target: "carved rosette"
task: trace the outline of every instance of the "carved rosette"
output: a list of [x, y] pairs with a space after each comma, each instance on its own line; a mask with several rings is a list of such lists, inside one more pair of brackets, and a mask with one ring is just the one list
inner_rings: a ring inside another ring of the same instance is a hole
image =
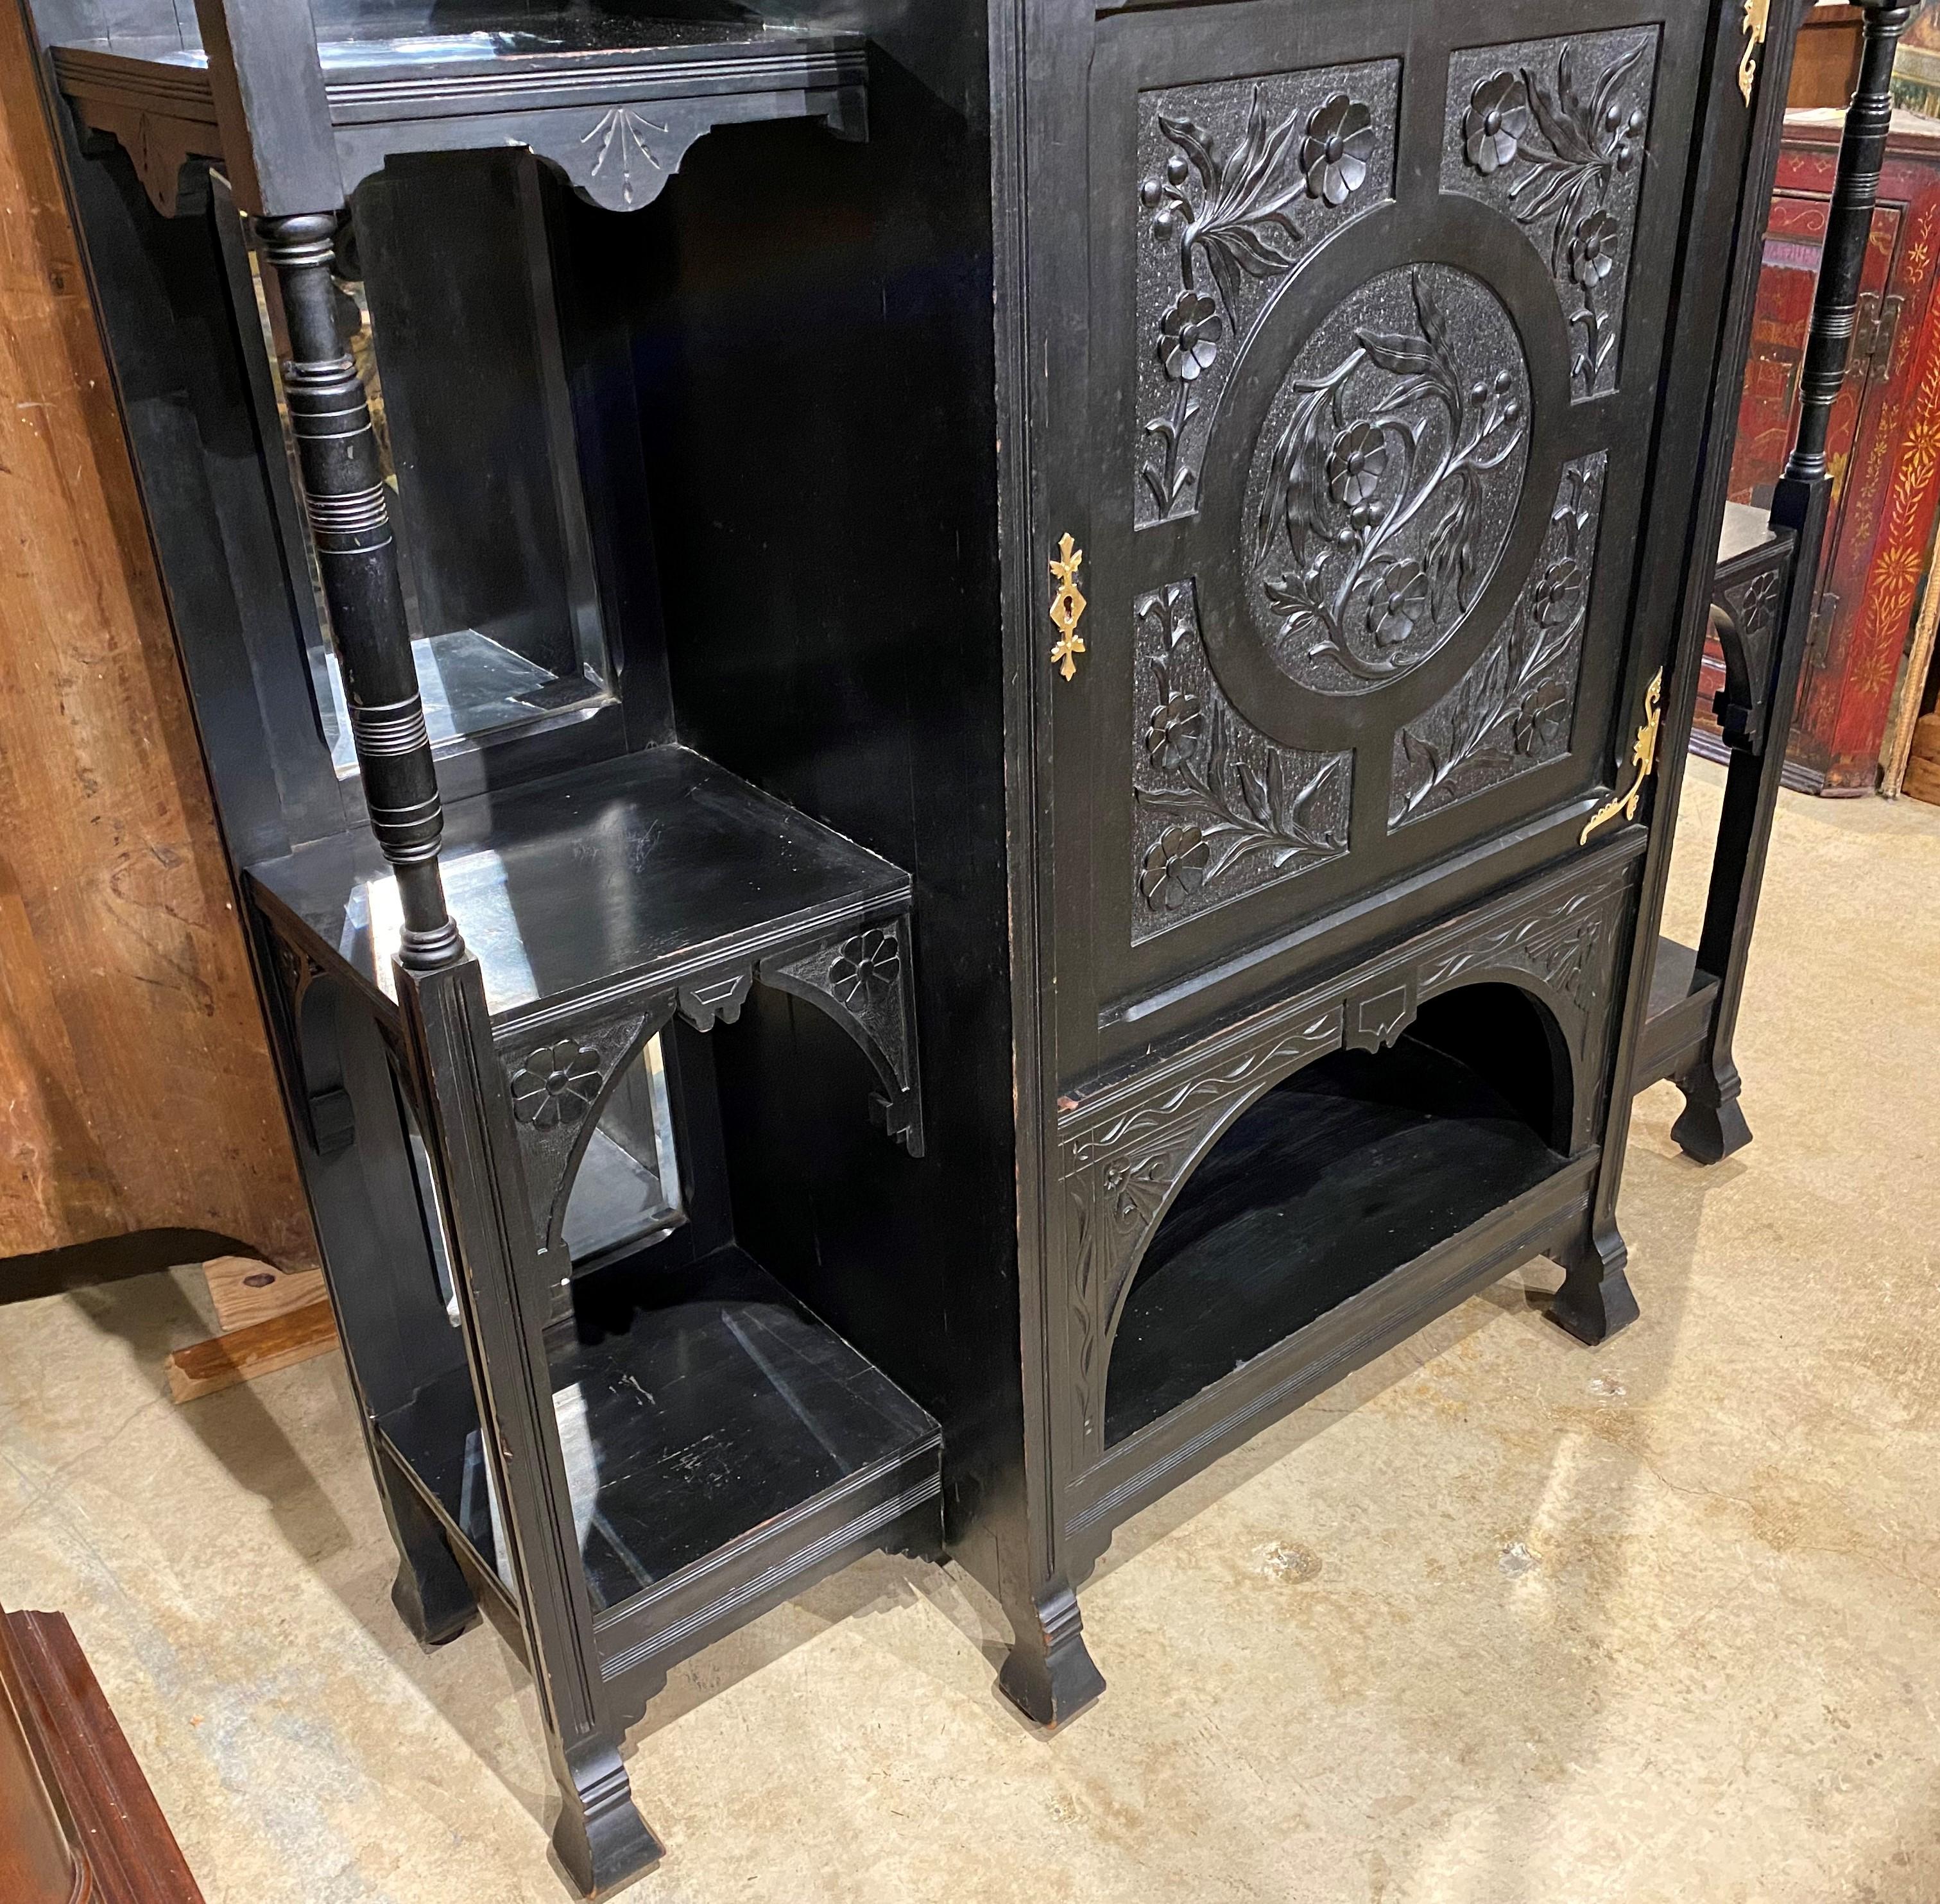
[[1527, 468], [1531, 393], [1528, 369], [1514, 324], [1496, 294], [1472, 274], [1442, 264], [1423, 264], [1385, 271], [1362, 285], [1329, 315], [1294, 359], [1264, 423], [1252, 455], [1242, 519], [1248, 603], [1263, 643], [1288, 679], [1322, 694], [1363, 694], [1405, 676], [1438, 652], [1461, 627], [1494, 572], [1513, 525]]
[[797, 955], [762, 963], [761, 981], [804, 998], [824, 1011], [842, 1027], [869, 1060], [884, 1088], [874, 1105], [885, 1130], [915, 1157], [923, 1154], [923, 1126], [914, 1033], [914, 990], [910, 964], [907, 920], [898, 917]]
[[1574, 392], [1580, 401], [1616, 389], [1622, 321], [1655, 86], [1659, 30], [1647, 26], [1458, 52], [1451, 60], [1441, 188], [1481, 200], [1514, 221], [1545, 258], [1572, 334]]
[[1762, 749], [1767, 712], [1765, 704], [1771, 661], [1789, 571], [1789, 563], [1773, 560], [1736, 581], [1719, 587], [1714, 598], [1714, 609], [1722, 609], [1725, 618], [1721, 624], [1714, 612], [1713, 627], [1727, 660], [1727, 684], [1714, 697], [1713, 712], [1729, 746], [1753, 754]]
[[1141, 527], [1192, 511], [1208, 429], [1228, 379], [1259, 322], [1305, 253], [1325, 237], [1392, 196], [1399, 64], [1386, 61], [1185, 87], [1142, 94], [1139, 102], [1140, 243], [1138, 282], [1139, 440], [1135, 474], [1136, 521]]
[[1353, 766], [1350, 753], [1308, 753], [1280, 747], [1256, 731], [1231, 706], [1212, 673], [1201, 642], [1194, 584], [1186, 581], [1140, 599], [1136, 604], [1133, 755], [1133, 940], [1140, 943], [1229, 902], [1310, 872], [1347, 852]]
[[1568, 752], [1594, 572], [1608, 456], [1601, 451], [1565, 465], [1547, 536], [1536, 564], [1504, 628], [1453, 689], [1395, 737], [1392, 749], [1389, 821], [1396, 825], [1420, 819], [1564, 756]]
[[594, 1024], [539, 1034], [509, 1034], [497, 1047], [519, 1140], [536, 1242], [543, 1252], [558, 1235], [577, 1162], [609, 1082], [636, 1048], [671, 1015], [671, 1000]]

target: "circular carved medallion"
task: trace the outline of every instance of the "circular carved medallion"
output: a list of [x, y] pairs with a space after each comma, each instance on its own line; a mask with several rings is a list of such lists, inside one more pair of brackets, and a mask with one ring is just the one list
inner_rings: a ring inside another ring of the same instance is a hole
[[1320, 694], [1365, 694], [1408, 675], [1441, 649], [1465, 621], [1496, 569], [1514, 523], [1528, 461], [1530, 371], [1514, 321], [1494, 292], [1472, 274], [1444, 264], [1417, 264], [1373, 276], [1338, 307], [1294, 358], [1257, 437], [1244, 494], [1242, 548], [1247, 609], [1274, 663], [1290, 680]]

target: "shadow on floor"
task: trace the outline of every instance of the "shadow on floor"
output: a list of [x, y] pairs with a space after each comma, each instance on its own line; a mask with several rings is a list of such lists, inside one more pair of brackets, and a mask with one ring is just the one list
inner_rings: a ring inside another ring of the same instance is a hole
[[258, 1253], [251, 1246], [216, 1233], [194, 1229], [154, 1229], [0, 1259], [0, 1304], [69, 1292], [227, 1256], [255, 1256]]

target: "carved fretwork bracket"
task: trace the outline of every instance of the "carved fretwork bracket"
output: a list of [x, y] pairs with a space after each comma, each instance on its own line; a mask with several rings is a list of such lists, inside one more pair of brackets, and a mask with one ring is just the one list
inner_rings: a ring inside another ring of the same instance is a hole
[[1769, 723], [1771, 692], [1795, 544], [1789, 535], [1774, 539], [1747, 555], [1721, 566], [1714, 583], [1710, 624], [1724, 658], [1727, 681], [1714, 699], [1713, 711], [1728, 746], [1754, 756], [1762, 752]]
[[673, 1015], [673, 1000], [666, 998], [593, 1024], [581, 1024], [502, 1037], [496, 1046], [511, 1096], [537, 1245], [544, 1252], [559, 1244], [574, 1176], [602, 1106], [618, 1073], [650, 1036]]
[[869, 1060], [883, 1088], [872, 1107], [881, 1127], [914, 1158], [923, 1155], [923, 1130], [914, 1034], [914, 996], [906, 918], [898, 917], [797, 955], [786, 955], [763, 961], [758, 972], [763, 984], [798, 996], [821, 1008], [846, 1032]]
[[923, 1151], [907, 921], [899, 916], [801, 950], [709, 973], [616, 1010], [609, 999], [597, 1016], [563, 1012], [496, 1033], [496, 1045], [517, 1126], [536, 1240], [541, 1252], [559, 1246], [574, 1179], [587, 1144], [619, 1073], [650, 1037], [677, 1017], [702, 1033], [737, 1020], [755, 981], [805, 999], [833, 1018], [865, 1053], [883, 1086], [873, 1103], [877, 1121], [915, 1157]]
[[1343, 1048], [1377, 1051], [1396, 1042], [1426, 1001], [1465, 984], [1504, 980], [1537, 994], [1551, 1011], [1569, 1051], [1573, 1084], [1572, 1149], [1591, 1143], [1601, 1094], [1601, 1054], [1614, 996], [1614, 966], [1633, 892], [1642, 841], [1634, 838], [1473, 912], [1357, 969], [1262, 1012], [1130, 1078], [1100, 1088], [1060, 1120], [1059, 1251], [1048, 1284], [1053, 1315], [1063, 1310], [1063, 1393], [1069, 1398], [1066, 1442], [1075, 1475], [1102, 1458], [1106, 1374], [1118, 1314], [1139, 1264], [1184, 1180], [1234, 1121], [1264, 1093], [1313, 1060]]

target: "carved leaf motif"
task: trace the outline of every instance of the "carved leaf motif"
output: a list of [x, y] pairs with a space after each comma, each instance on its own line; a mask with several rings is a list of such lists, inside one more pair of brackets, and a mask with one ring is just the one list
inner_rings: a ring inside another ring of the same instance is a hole
[[1279, 747], [1255, 731], [1230, 706], [1211, 671], [1199, 639], [1194, 590], [1188, 582], [1142, 599], [1136, 606], [1138, 632], [1134, 673], [1138, 700], [1133, 758], [1134, 939], [1149, 936], [1224, 900], [1312, 869], [1345, 853], [1350, 796], [1347, 755], [1302, 755]]
[[1588, 606], [1596, 524], [1600, 517], [1606, 454], [1600, 453], [1566, 467], [1547, 539], [1508, 622], [1463, 679], [1441, 701], [1398, 733], [1394, 749], [1390, 820], [1394, 824], [1426, 814], [1557, 756], [1565, 741]]
[[[1278, 285], [1294, 270], [1309, 240], [1336, 228], [1385, 183], [1378, 147], [1389, 138], [1398, 66], [1384, 62], [1373, 68], [1339, 68], [1175, 89], [1159, 96], [1140, 136], [1146, 171], [1138, 190], [1150, 240], [1168, 261], [1165, 273], [1173, 288], [1157, 301], [1148, 272], [1142, 296], [1141, 330], [1151, 346], [1141, 374], [1141, 520], [1162, 520], [1190, 505], [1197, 484], [1206, 416]], [[1373, 94], [1356, 90], [1386, 67]], [[1190, 350], [1181, 349], [1180, 332], [1192, 327]]]
[[1647, 132], [1654, 29], [1628, 29], [1573, 40], [1534, 43], [1514, 66], [1496, 66], [1485, 53], [1457, 55], [1450, 85], [1466, 89], [1467, 103], [1444, 163], [1444, 182], [1504, 206], [1544, 252], [1571, 327], [1580, 334], [1572, 365], [1579, 398], [1606, 390], [1636, 206], [1635, 176]]
[[[1485, 559], [1478, 527], [1492, 497], [1490, 479], [1526, 455], [1527, 386], [1513, 326], [1497, 299], [1478, 281], [1444, 267], [1419, 267], [1386, 274], [1364, 288], [1343, 312], [1380, 311], [1389, 322], [1353, 325], [1352, 346], [1319, 375], [1289, 377], [1252, 505], [1252, 559], [1261, 604], [1280, 619], [1269, 639], [1285, 670], [1326, 691], [1381, 683], [1414, 668], [1443, 645], [1467, 609]], [[1468, 314], [1492, 322], [1488, 345], [1511, 358], [1463, 358], [1436, 275], [1457, 288]], [[1520, 483], [1520, 469], [1495, 483], [1499, 550]], [[1410, 330], [1393, 328], [1395, 314], [1414, 320]]]

